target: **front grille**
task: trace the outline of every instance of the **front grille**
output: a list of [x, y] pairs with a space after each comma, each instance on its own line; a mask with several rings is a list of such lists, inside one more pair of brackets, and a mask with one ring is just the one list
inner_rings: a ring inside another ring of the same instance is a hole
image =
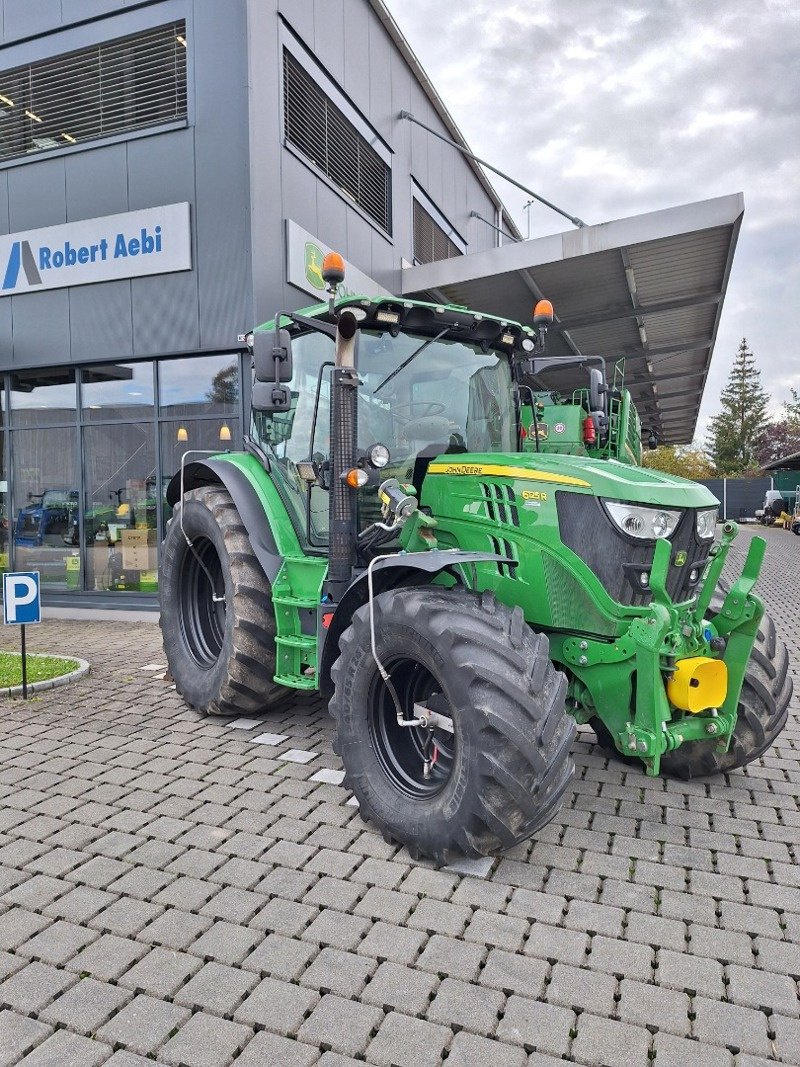
[[[556, 498], [561, 540], [587, 564], [613, 599], [626, 606], [646, 606], [652, 599], [651, 591], [639, 585], [639, 575], [650, 572], [655, 548], [654, 543], [638, 542], [626, 537], [613, 523], [597, 498], [576, 493], [556, 492]], [[687, 509], [670, 540], [672, 551], [666, 586], [668, 595], [675, 602], [689, 599], [698, 584], [689, 582], [692, 569], [701, 570], [708, 556], [709, 543], [697, 541], [695, 530], [695, 510]], [[687, 555], [683, 566], [675, 566], [676, 555], [683, 550]]]

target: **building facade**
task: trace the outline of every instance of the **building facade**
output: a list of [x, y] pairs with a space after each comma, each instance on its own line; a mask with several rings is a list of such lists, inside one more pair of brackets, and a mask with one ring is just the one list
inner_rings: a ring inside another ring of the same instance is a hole
[[142, 604], [157, 592], [159, 547], [169, 513], [163, 491], [187, 450], [219, 450], [241, 444], [250, 382], [250, 361], [240, 337], [280, 309], [298, 309], [322, 298], [321, 258], [332, 247], [348, 261], [347, 286], [358, 292], [401, 291], [402, 267], [493, 248], [509, 223], [491, 187], [473, 164], [418, 126], [398, 119], [404, 109], [453, 140], [461, 138], [380, 0], [68, 0], [0, 0], [0, 404], [0, 566], [40, 572], [47, 602]]

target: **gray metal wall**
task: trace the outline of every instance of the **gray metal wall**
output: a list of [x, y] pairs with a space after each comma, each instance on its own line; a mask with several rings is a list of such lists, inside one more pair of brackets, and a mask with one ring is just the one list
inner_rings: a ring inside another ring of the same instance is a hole
[[[210, 0], [169, 0], [143, 5], [119, 0], [1, 0], [0, 15], [4, 47], [0, 61], [5, 69], [182, 18], [187, 20], [189, 120], [187, 128], [145, 136], [124, 136], [102, 147], [49, 154], [0, 168], [0, 232], [13, 232], [182, 201], [192, 204], [193, 271], [10, 296], [0, 299], [0, 369], [235, 347], [237, 334], [252, 321], [249, 211], [246, 34], [245, 0], [225, 0], [224, 8]], [[110, 17], [75, 25], [106, 12]]]
[[[493, 247], [497, 237], [489, 226], [468, 216], [474, 210], [493, 220], [496, 209], [472, 169], [456, 151], [396, 115], [405, 108], [433, 127], [447, 132], [415, 76], [367, 0], [151, 0], [0, 0], [1, 65], [6, 69], [181, 18], [187, 19], [189, 111], [188, 127], [155, 135], [123, 136], [101, 147], [46, 153], [39, 158], [0, 165], [0, 232], [7, 233], [181, 201], [192, 204], [193, 271], [0, 297], [0, 370], [94, 360], [110, 360], [235, 347], [237, 333], [271, 317], [278, 307], [298, 308], [312, 299], [285, 282], [284, 219], [292, 219], [388, 289], [398, 292], [401, 260], [412, 261], [412, 176], [475, 251]], [[281, 103], [281, 34], [290, 28], [392, 150], [393, 234], [388, 237], [298, 155], [283, 146]]]
[[[254, 104], [251, 114], [251, 154], [256, 317], [259, 322], [271, 317], [278, 306], [295, 308], [313, 301], [284, 283], [285, 274], [275, 266], [283, 243], [282, 218], [291, 218], [392, 292], [400, 292], [400, 260], [413, 261], [412, 226], [412, 176], [467, 242], [469, 253], [494, 247], [496, 233], [482, 221], [468, 217], [473, 209], [493, 221], [495, 207], [465, 159], [456, 151], [413, 124], [396, 118], [403, 108], [447, 136], [447, 132], [416, 77], [366, 0], [248, 0], [250, 67]], [[280, 18], [285, 21], [392, 150], [393, 234], [388, 238], [292, 152], [282, 148], [282, 118], [279, 105], [281, 72]]]

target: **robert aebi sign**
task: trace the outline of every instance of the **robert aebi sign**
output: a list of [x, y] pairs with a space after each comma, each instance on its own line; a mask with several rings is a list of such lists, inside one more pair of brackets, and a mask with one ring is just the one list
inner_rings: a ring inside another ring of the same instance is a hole
[[188, 203], [181, 203], [0, 236], [0, 270], [2, 277], [0, 296], [191, 269], [191, 235]]

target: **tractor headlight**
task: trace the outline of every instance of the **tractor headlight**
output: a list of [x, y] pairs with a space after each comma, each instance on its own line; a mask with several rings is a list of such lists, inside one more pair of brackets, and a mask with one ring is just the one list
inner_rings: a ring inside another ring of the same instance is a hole
[[631, 537], [644, 540], [651, 540], [659, 538], [669, 538], [676, 529], [682, 514], [680, 510], [660, 509], [605, 501], [605, 507], [612, 520], [621, 531]]
[[696, 513], [696, 531], [697, 537], [701, 540], [708, 540], [713, 539], [718, 515], [718, 507], [709, 509], [699, 510]]
[[382, 469], [386, 467], [390, 460], [390, 453], [388, 447], [381, 443], [376, 443], [367, 450], [367, 459], [371, 466], [376, 469]]

